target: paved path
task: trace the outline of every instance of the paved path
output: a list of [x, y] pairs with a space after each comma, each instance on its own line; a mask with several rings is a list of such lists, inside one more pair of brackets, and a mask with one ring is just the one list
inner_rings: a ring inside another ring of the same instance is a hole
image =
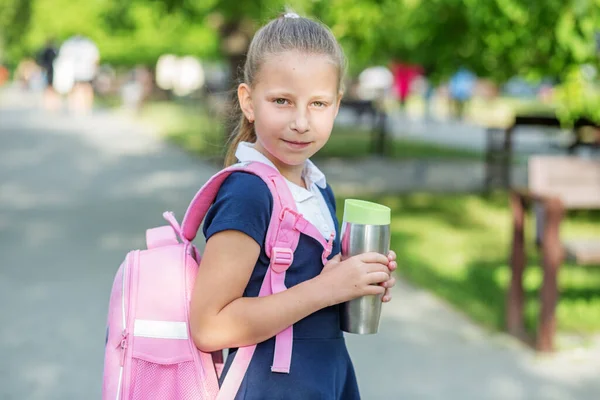
[[[160, 223], [162, 210], [172, 209], [180, 218], [194, 192], [214, 171], [214, 167], [203, 163], [160, 141], [124, 119], [101, 113], [88, 117], [44, 116], [0, 92], [0, 304], [0, 318], [4, 322], [0, 327], [0, 399], [12, 400], [97, 399], [100, 391], [107, 300], [114, 273], [126, 251], [143, 245], [143, 231]], [[371, 336], [347, 336], [350, 350], [355, 362], [364, 399], [546, 400], [597, 399], [600, 392], [600, 346], [586, 351], [565, 353], [549, 359], [540, 359], [504, 335], [489, 335], [430, 294], [401, 282], [395, 291], [395, 301], [385, 306], [380, 334]], [[332, 172], [332, 183], [339, 182]]]

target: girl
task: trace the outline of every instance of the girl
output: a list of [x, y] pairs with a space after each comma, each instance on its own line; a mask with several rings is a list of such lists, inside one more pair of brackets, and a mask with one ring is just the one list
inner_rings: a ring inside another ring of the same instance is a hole
[[[271, 192], [259, 177], [241, 172], [234, 173], [224, 182], [204, 222], [203, 230], [207, 241], [191, 304], [191, 328], [197, 347], [206, 353], [228, 347], [229, 352], [222, 378], [226, 375], [238, 347], [259, 343], [238, 393], [237, 399], [336, 399], [351, 400], [360, 398], [354, 371], [340, 327], [338, 304], [365, 295], [384, 294], [383, 301], [392, 300], [388, 290], [396, 283], [391, 273], [396, 267], [394, 251], [387, 255], [369, 253], [341, 260], [334, 196], [323, 174], [309, 159], [327, 143], [340, 105], [345, 59], [341, 48], [328, 28], [317, 22], [290, 13], [272, 21], [258, 31], [250, 44], [244, 71], [244, 81], [239, 85], [237, 93], [242, 116], [228, 153], [227, 164], [250, 161], [261, 162], [277, 168], [290, 188], [299, 212], [327, 238], [335, 231], [332, 255], [324, 267], [321, 258], [323, 249], [320, 243], [306, 235], [301, 236], [285, 281], [288, 290], [269, 296], [257, 297], [269, 264], [264, 245], [273, 202]], [[274, 336], [293, 324], [293, 353], [289, 375], [271, 372], [274, 349]]]

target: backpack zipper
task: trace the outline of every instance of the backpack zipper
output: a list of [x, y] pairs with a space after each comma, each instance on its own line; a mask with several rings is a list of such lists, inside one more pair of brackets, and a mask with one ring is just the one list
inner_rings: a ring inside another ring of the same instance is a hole
[[116, 400], [120, 400], [122, 398], [124, 369], [126, 352], [128, 339], [126, 305], [125, 300], [127, 292], [127, 286], [130, 280], [131, 260], [133, 253], [129, 253], [126, 258], [125, 267], [123, 271], [122, 288], [122, 339], [120, 343], [121, 353], [121, 358], [118, 384]]

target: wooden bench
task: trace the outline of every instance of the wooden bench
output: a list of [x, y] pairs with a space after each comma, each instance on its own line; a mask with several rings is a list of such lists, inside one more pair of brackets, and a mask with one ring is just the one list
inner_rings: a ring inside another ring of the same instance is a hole
[[570, 240], [561, 240], [560, 225], [566, 210], [573, 209], [600, 209], [600, 159], [588, 159], [571, 156], [534, 156], [529, 159], [529, 177], [528, 190], [510, 190], [510, 199], [513, 221], [513, 234], [510, 261], [512, 275], [507, 298], [506, 321], [508, 332], [528, 342], [524, 326], [524, 302], [523, 275], [526, 263], [525, 232], [525, 214], [530, 206], [534, 206], [536, 218], [536, 243], [541, 251], [541, 260], [543, 272], [543, 279], [540, 295], [541, 306], [538, 329], [534, 345], [540, 351], [553, 351], [553, 339], [556, 328], [555, 310], [559, 295], [557, 284], [558, 273], [563, 260], [568, 259], [582, 265], [595, 264], [600, 265], [600, 238], [582, 241]]
[[[515, 134], [526, 134], [528, 130], [518, 130], [524, 127], [539, 127], [562, 128], [561, 122], [556, 116], [538, 115], [517, 115], [512, 125], [505, 128], [488, 128], [486, 132], [485, 182], [485, 188], [488, 193], [494, 188], [506, 189], [511, 187], [511, 165], [513, 157], [513, 141]], [[581, 148], [600, 148], [600, 126], [589, 119], [580, 118], [574, 121], [572, 129], [573, 139], [564, 149], [566, 153], [571, 154]], [[596, 135], [592, 138], [587, 138], [586, 129], [596, 129]]]

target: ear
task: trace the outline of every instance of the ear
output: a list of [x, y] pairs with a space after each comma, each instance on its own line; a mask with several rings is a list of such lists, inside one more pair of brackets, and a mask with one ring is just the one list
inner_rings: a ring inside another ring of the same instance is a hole
[[338, 94], [336, 105], [335, 116], [337, 117], [339, 110], [340, 106], [344, 93], [343, 91], [340, 91]]
[[245, 116], [251, 123], [254, 122], [254, 112], [251, 95], [251, 88], [245, 83], [241, 83], [238, 87], [237, 93], [239, 102], [241, 109]]

